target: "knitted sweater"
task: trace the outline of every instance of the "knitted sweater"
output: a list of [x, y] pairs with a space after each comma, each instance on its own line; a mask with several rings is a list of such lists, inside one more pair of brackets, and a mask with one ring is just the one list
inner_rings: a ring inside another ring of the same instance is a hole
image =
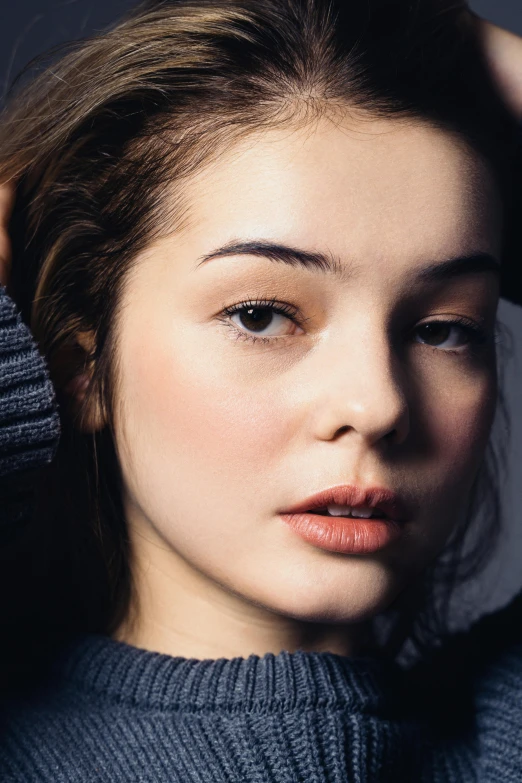
[[[398, 781], [450, 783], [522, 782], [522, 593], [505, 609], [484, 618], [469, 631], [450, 637], [441, 650], [409, 671], [381, 658], [349, 658], [333, 654], [300, 651], [232, 659], [200, 660], [175, 657], [144, 650], [95, 634], [78, 634], [58, 651], [39, 680], [10, 694], [0, 706], [0, 782], [5, 783], [88, 783], [92, 781], [156, 783], [350, 783]], [[17, 524], [29, 518], [33, 471], [52, 459], [59, 432], [54, 393], [39, 351], [13, 304], [0, 285], [0, 494], [3, 526]]]

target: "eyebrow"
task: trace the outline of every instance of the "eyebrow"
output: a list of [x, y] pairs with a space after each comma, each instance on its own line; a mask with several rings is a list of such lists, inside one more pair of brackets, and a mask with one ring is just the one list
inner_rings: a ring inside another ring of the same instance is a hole
[[[316, 252], [261, 240], [255, 241], [232, 241], [199, 258], [196, 268], [213, 259], [241, 255], [251, 255], [266, 258], [276, 263], [281, 263], [335, 276], [345, 280], [350, 271], [340, 260], [329, 253]], [[500, 278], [500, 263], [494, 256], [484, 251], [465, 256], [454, 257], [427, 265], [411, 274], [414, 280], [424, 284], [440, 282], [460, 275], [492, 272]]]

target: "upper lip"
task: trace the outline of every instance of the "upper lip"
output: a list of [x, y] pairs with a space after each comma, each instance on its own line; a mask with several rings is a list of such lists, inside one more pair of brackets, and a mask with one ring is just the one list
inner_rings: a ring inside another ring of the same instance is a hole
[[324, 490], [309, 497], [280, 513], [299, 513], [324, 508], [331, 504], [344, 505], [354, 507], [367, 506], [381, 512], [387, 517], [398, 522], [405, 522], [410, 515], [410, 511], [405, 501], [396, 493], [392, 490], [380, 487], [372, 487], [364, 488], [353, 485], [339, 485]]

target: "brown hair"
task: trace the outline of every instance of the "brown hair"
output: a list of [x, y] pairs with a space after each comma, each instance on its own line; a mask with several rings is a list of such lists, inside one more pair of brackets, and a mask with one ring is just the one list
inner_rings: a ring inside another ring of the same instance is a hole
[[[60, 406], [62, 433], [58, 454], [40, 482], [37, 516], [7, 558], [13, 567], [4, 569], [5, 588], [18, 598], [6, 611], [7, 625], [29, 627], [32, 648], [37, 636], [48, 639], [79, 631], [111, 634], [129, 611], [133, 589], [129, 548], [121, 501], [121, 479], [110, 425], [116, 401], [117, 317], [125, 280], [139, 251], [163, 232], [180, 229], [184, 221], [183, 181], [239, 138], [265, 127], [304, 124], [347, 107], [374, 117], [400, 116], [427, 122], [462, 137], [489, 164], [498, 182], [506, 216], [502, 295], [511, 290], [520, 240], [513, 217], [519, 207], [520, 153], [517, 124], [495, 90], [481, 54], [472, 17], [463, 3], [440, 0], [160, 0], [143, 4], [111, 30], [77, 44], [12, 96], [0, 122], [0, 180], [17, 178], [17, 196], [11, 225], [14, 263], [10, 289], [47, 360]], [[468, 516], [434, 566], [389, 609], [381, 638], [391, 655], [397, 653], [408, 635], [419, 646], [431, 644], [444, 627], [448, 599], [458, 579], [474, 575], [490, 555], [492, 541], [499, 529], [499, 504], [496, 450], [491, 445], [477, 480]], [[93, 374], [84, 412], [97, 403], [108, 424], [102, 431], [88, 436], [77, 427], [64, 390], [68, 382], [87, 367]], [[463, 553], [472, 521], [489, 500], [492, 508], [471, 552]], [[93, 335], [92, 350], [81, 348], [80, 334]]]

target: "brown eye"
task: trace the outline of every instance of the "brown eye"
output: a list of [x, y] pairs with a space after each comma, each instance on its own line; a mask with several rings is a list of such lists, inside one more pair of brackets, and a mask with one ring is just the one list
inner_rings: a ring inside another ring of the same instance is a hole
[[226, 308], [222, 312], [222, 320], [232, 327], [240, 338], [253, 340], [260, 339], [267, 342], [294, 334], [296, 330], [300, 325], [300, 320], [297, 309], [286, 303], [276, 304], [276, 300], [263, 301], [248, 301]]
[[249, 330], [258, 332], [262, 331], [272, 324], [274, 317], [274, 312], [270, 308], [265, 307], [261, 308], [252, 308], [244, 309], [236, 313], [242, 326]]
[[447, 340], [453, 327], [448, 324], [440, 322], [433, 322], [419, 327], [419, 331], [421, 331], [424, 342], [425, 340], [429, 345], [438, 344], [441, 340], [443, 341]]
[[[466, 346], [470, 346], [485, 345], [489, 340], [488, 331], [467, 319], [459, 319], [450, 321], [434, 321], [423, 324], [417, 327], [415, 331], [421, 334], [423, 343], [435, 347], [441, 347], [442, 350], [449, 350], [461, 348], [466, 349]], [[450, 345], [442, 346], [442, 344], [449, 341]]]
[[238, 310], [231, 317], [233, 322], [237, 325], [241, 327], [241, 331], [252, 332], [262, 335], [264, 337], [277, 337], [289, 334], [295, 325], [289, 317], [275, 311], [274, 308], [264, 307], [251, 307]]

